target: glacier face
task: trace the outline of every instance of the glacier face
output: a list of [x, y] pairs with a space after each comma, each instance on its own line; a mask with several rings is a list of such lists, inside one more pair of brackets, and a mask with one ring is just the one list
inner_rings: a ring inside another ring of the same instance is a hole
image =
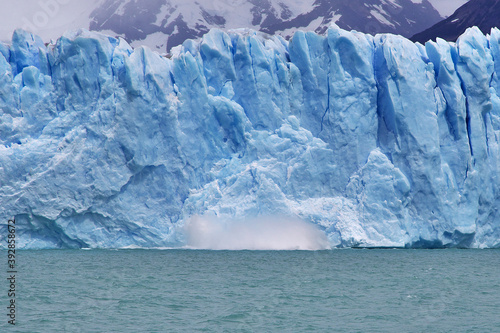
[[[500, 29], [485, 36], [476, 28], [470, 29], [454, 44], [440, 40], [421, 45], [395, 35], [372, 36], [331, 27], [324, 36], [297, 31], [290, 41], [250, 31], [228, 33], [213, 30], [198, 41], [187, 41], [167, 59], [143, 47], [133, 49], [123, 40], [85, 31], [66, 34], [54, 44], [44, 45], [40, 38], [23, 31], [15, 31], [11, 45], [0, 45], [0, 218], [16, 218], [18, 248], [97, 247], [155, 247], [183, 245], [182, 225], [196, 215], [235, 221], [250, 217], [288, 216], [317, 224], [326, 234], [332, 246], [397, 247], [500, 247], [500, 146]], [[0, 232], [7, 234], [3, 223]]]

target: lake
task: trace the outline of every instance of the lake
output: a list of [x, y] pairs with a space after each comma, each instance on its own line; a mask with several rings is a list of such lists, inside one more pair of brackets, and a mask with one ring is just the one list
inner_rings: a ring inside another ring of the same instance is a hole
[[[500, 332], [500, 250], [392, 250], [388, 249], [360, 250], [353, 249], [316, 251], [218, 251], [174, 249], [168, 250], [46, 250], [17, 252], [16, 301], [16, 326], [7, 324], [8, 286], [6, 267], [1, 302], [4, 313], [0, 328], [2, 332], [307, 332]], [[6, 265], [7, 253], [3, 251]]]

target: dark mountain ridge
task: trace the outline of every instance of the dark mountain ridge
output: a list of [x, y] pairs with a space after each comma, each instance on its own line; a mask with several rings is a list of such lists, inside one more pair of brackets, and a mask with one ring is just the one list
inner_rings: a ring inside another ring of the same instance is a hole
[[417, 42], [424, 43], [429, 40], [434, 40], [438, 37], [442, 38], [448, 41], [454, 41], [470, 27], [476, 26], [485, 34], [490, 32], [492, 27], [500, 27], [500, 0], [471, 0], [456, 10], [453, 15], [422, 32], [414, 35], [410, 40]]

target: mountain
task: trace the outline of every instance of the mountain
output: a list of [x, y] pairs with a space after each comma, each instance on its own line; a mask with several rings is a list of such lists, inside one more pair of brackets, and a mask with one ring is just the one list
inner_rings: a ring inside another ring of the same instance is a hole
[[453, 15], [422, 32], [415, 35], [410, 39], [423, 43], [429, 40], [434, 40], [438, 37], [442, 38], [448, 41], [456, 41], [459, 36], [464, 33], [466, 29], [473, 26], [477, 26], [485, 34], [490, 32], [491, 28], [500, 26], [500, 0], [471, 0], [457, 9]]
[[[225, 33], [216, 29], [196, 41], [187, 41], [167, 58], [144, 47], [133, 49], [124, 41], [93, 32], [84, 31], [63, 35], [56, 43], [45, 46], [39, 37], [17, 30], [10, 45], [0, 44], [0, 220], [16, 219], [17, 248], [126, 247], [183, 246], [187, 224], [213, 240], [216, 233], [237, 230], [235, 236], [257, 227], [256, 236], [277, 225], [264, 222], [275, 217], [299, 219], [320, 228], [332, 246], [401, 247], [500, 247], [500, 95], [500, 29], [485, 37], [477, 28], [468, 30], [455, 44], [441, 41], [419, 45], [397, 35], [368, 35], [330, 27], [324, 35], [297, 31], [290, 40], [251, 31]], [[7, 234], [6, 223], [2, 223], [0, 233]]]
[[329, 25], [334, 23], [347, 30], [355, 30], [371, 34], [382, 33], [393, 33], [409, 37], [431, 26], [443, 18], [427, 0], [303, 0], [291, 2], [285, 2], [281, 0], [219, 0], [211, 2], [204, 2], [193, 0], [153, 0], [149, 1], [127, 0], [107, 0], [91, 13], [90, 29], [120, 35], [135, 46], [146, 45], [162, 52], [168, 51], [185, 40], [200, 37], [212, 28], [229, 29], [250, 28], [274, 35], [278, 34], [286, 38], [299, 29], [324, 33]]

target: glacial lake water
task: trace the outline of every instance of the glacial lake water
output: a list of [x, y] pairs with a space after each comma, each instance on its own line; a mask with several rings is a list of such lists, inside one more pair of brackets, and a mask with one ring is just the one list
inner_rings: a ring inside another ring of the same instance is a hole
[[[319, 251], [218, 251], [184, 250], [61, 250], [21, 251], [17, 254], [18, 272], [16, 278], [16, 326], [7, 324], [7, 272], [3, 270], [1, 332], [298, 332], [500, 332], [500, 250], [349, 250]], [[6, 266], [6, 252], [1, 250]]]

